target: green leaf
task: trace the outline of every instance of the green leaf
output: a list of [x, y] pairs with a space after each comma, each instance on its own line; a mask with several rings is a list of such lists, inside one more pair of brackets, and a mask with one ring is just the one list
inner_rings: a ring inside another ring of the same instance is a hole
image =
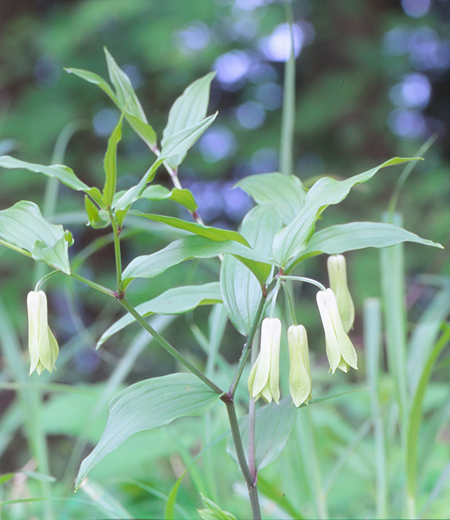
[[212, 123], [216, 119], [218, 112], [184, 129], [170, 135], [165, 142], [161, 151], [161, 156], [166, 159], [170, 157], [185, 155], [188, 150], [194, 145], [197, 140]]
[[146, 122], [133, 115], [126, 111], [125, 116], [128, 122], [133, 129], [142, 139], [153, 152], [154, 148], [157, 142], [157, 137], [155, 132], [153, 128]]
[[130, 107], [122, 104], [114, 93], [106, 81], [98, 75], [88, 71], [72, 68], [65, 69], [68, 73], [72, 73], [91, 83], [99, 86], [111, 99], [119, 109], [121, 112], [125, 112], [125, 116], [130, 125], [133, 129], [144, 141], [150, 149], [153, 149], [157, 141], [156, 134], [153, 129], [148, 123], [144, 114], [144, 119], [142, 119], [140, 114], [138, 115], [130, 112]]
[[198, 511], [203, 520], [237, 520], [235, 516], [228, 512], [223, 510], [215, 503], [202, 494], [201, 495], [203, 500], [208, 509], [198, 510]]
[[5, 483], [12, 479], [15, 475], [15, 473], [6, 473], [8, 474], [4, 474], [0, 475], [0, 486]]
[[193, 374], [181, 373], [176, 373], [139, 382], [130, 386], [116, 396], [110, 403], [107, 423], [100, 441], [88, 457], [82, 462], [76, 482], [76, 489], [92, 469], [109, 453], [120, 445], [129, 437], [137, 432], [159, 428], [168, 424], [177, 418], [185, 416], [197, 416], [206, 413], [220, 397]]
[[[256, 314], [259, 303], [262, 296], [261, 285], [252, 272], [244, 265], [231, 255], [225, 255], [221, 266], [220, 281], [224, 304], [231, 321], [238, 331], [245, 336], [248, 335]], [[281, 227], [280, 217], [273, 205], [255, 206], [245, 217], [242, 224], [241, 233], [248, 241], [255, 251], [265, 255], [270, 253], [270, 246], [276, 233]]]
[[135, 93], [130, 80], [126, 73], [119, 67], [105, 46], [104, 50], [106, 58], [110, 79], [115, 89], [119, 107], [121, 111], [129, 112], [139, 120], [147, 124], [147, 119], [140, 103]]
[[194, 212], [198, 207], [193, 195], [190, 190], [174, 188], [171, 191], [160, 185], [150, 185], [144, 191], [141, 197], [151, 200], [171, 200], [180, 204], [187, 208], [189, 211]]
[[147, 182], [152, 181], [158, 167], [164, 162], [164, 158], [159, 157], [152, 165], [148, 171], [144, 175], [138, 184], [127, 190], [117, 201], [114, 206], [116, 217], [120, 226], [122, 224], [129, 209], [134, 202], [140, 199], [146, 187]]
[[148, 219], [166, 224], [177, 229], [181, 229], [197, 235], [205, 237], [215, 241], [223, 241], [232, 240], [240, 243], [244, 245], [249, 246], [248, 242], [241, 234], [234, 231], [226, 230], [186, 221], [178, 218], [137, 212], [133, 212], [133, 215], [146, 218]]
[[212, 258], [226, 253], [233, 254], [251, 270], [262, 284], [268, 277], [271, 267], [269, 264], [264, 263], [265, 257], [248, 247], [233, 241], [226, 241], [218, 242], [205, 237], [193, 235], [177, 240], [171, 243], [165, 248], [155, 253], [135, 258], [127, 267], [123, 273], [123, 289], [135, 278], [152, 278], [162, 273], [170, 267], [178, 264], [186, 260], [197, 258]]
[[[206, 116], [209, 99], [210, 84], [215, 75], [214, 71], [197, 80], [187, 87], [182, 95], [174, 103], [169, 113], [167, 124], [163, 132], [163, 137], [161, 143], [163, 147], [171, 136], [179, 132], [200, 122]], [[174, 169], [184, 160], [185, 152], [171, 158], [168, 162]]]
[[412, 160], [416, 160], [419, 158], [393, 158], [377, 167], [343, 181], [339, 181], [329, 178], [323, 178], [316, 182], [306, 195], [303, 207], [300, 213], [290, 224], [277, 233], [274, 239], [273, 246], [273, 255], [276, 263], [281, 266], [284, 267], [289, 260], [303, 251], [306, 247], [314, 231], [316, 220], [325, 209], [330, 205], [338, 204], [347, 196], [352, 187], [356, 185], [367, 181], [373, 177], [380, 169], [389, 166], [399, 164]]
[[122, 114], [108, 141], [107, 149], [104, 160], [105, 182], [103, 193], [103, 200], [106, 207], [111, 207], [116, 190], [117, 172], [117, 147], [118, 143], [121, 139], [122, 133], [122, 126], [123, 114]]
[[[196, 286], [183, 286], [170, 289], [155, 298], [137, 306], [136, 310], [141, 316], [146, 317], [153, 314], [174, 315], [182, 314], [190, 311], [201, 305], [211, 305], [222, 302], [219, 283], [214, 282], [212, 283]], [[135, 321], [135, 319], [130, 314], [126, 314], [105, 331], [97, 343], [97, 349], [108, 339], [113, 335]]]
[[196, 141], [200, 136], [212, 123], [217, 115], [217, 113], [184, 130], [172, 135], [167, 141], [162, 150], [160, 155], [143, 177], [137, 185], [129, 189], [118, 201], [116, 205], [116, 216], [121, 225], [130, 206], [141, 197], [146, 187], [147, 183], [152, 181], [155, 175], [157, 168], [169, 157], [186, 152]]
[[293, 175], [286, 175], [279, 173], [269, 173], [265, 174], [252, 175], [244, 178], [237, 182], [235, 186], [239, 187], [249, 194], [253, 198], [257, 204], [262, 205], [273, 204], [277, 209], [281, 217], [283, 224], [287, 225], [299, 214], [302, 208], [306, 193], [299, 178]]
[[[289, 397], [281, 400], [279, 405], [273, 402], [258, 409], [256, 413], [255, 447], [255, 460], [256, 466], [259, 470], [266, 466], [277, 458], [284, 448], [295, 421], [297, 410]], [[245, 453], [248, 459], [247, 451], [248, 449], [248, 414], [239, 421], [241, 434]], [[237, 462], [236, 452], [230, 438], [227, 447], [227, 453]]]
[[85, 194], [85, 209], [89, 220], [88, 224], [94, 229], [102, 229], [108, 227], [110, 224], [110, 219], [108, 214], [106, 210], [100, 210], [94, 202]]
[[10, 208], [0, 212], [0, 237], [6, 242], [29, 252], [35, 260], [42, 261], [55, 268], [67, 274], [70, 274], [70, 269], [68, 253], [68, 238], [63, 226], [51, 224], [45, 220], [36, 204], [28, 201], [20, 201]]
[[450, 327], [447, 325], [442, 335], [430, 353], [427, 359], [415, 392], [410, 411], [407, 432], [406, 455], [407, 466], [406, 467], [407, 485], [408, 499], [414, 500], [416, 496], [417, 464], [420, 425], [422, 420], [422, 408], [425, 395], [434, 366], [442, 351], [448, 344], [450, 340]]
[[116, 96], [106, 81], [98, 75], [89, 71], [84, 70], [75, 68], [65, 68], [66, 72], [74, 74], [88, 82], [99, 86], [113, 101], [118, 106], [118, 101]]
[[13, 158], [9, 156], [0, 156], [0, 167], [11, 169], [23, 168], [36, 173], [42, 173], [50, 177], [54, 177], [60, 180], [63, 184], [76, 191], [82, 191], [90, 195], [96, 202], [101, 202], [102, 199], [100, 191], [96, 188], [91, 188], [81, 181], [69, 167], [62, 165], [55, 165], [47, 166], [30, 163]]
[[287, 269], [289, 270], [300, 261], [308, 257], [323, 253], [332, 255], [343, 253], [349, 251], [371, 247], [380, 248], [388, 247], [403, 242], [408, 241], [430, 246], [442, 248], [441, 245], [420, 237], [398, 226], [386, 223], [362, 222], [355, 222], [347, 224], [332, 226], [315, 233], [302, 253], [300, 257], [294, 260]]

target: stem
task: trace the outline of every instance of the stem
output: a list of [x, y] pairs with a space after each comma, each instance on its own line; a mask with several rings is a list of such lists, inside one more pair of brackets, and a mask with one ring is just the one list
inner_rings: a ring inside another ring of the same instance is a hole
[[146, 321], [126, 299], [122, 298], [117, 300], [136, 320], [163, 348], [208, 386], [215, 392], [220, 395], [224, 394], [223, 390], [222, 390], [186, 359]]
[[36, 285], [35, 288], [35, 290], [36, 292], [40, 290], [41, 286], [51, 277], [56, 274], [60, 272], [59, 270], [55, 270], [43, 276]]
[[[256, 413], [255, 400], [250, 397], [249, 406], [248, 440], [248, 456], [249, 466], [250, 472], [256, 481], [257, 476], [257, 472], [255, 456], [255, 437], [256, 417]], [[251, 356], [251, 367], [255, 362], [257, 357], [257, 353], [256, 349], [252, 345]], [[254, 342], [258, 343], [258, 335], [255, 335], [255, 339]]]
[[122, 278], [122, 267], [121, 256], [119, 230], [113, 214], [111, 210], [109, 210], [109, 214], [114, 235], [114, 245], [115, 255], [116, 269], [117, 287], [117, 291], [120, 295], [121, 290]]
[[256, 480], [251, 473], [247, 463], [244, 451], [235, 408], [234, 401], [228, 397], [228, 398], [225, 402], [226, 406], [233, 440], [239, 465], [240, 468], [246, 482], [250, 500], [253, 520], [261, 520], [261, 515], [256, 484]]
[[[172, 168], [165, 160], [163, 164], [170, 176], [173, 183], [174, 187], [181, 190], [182, 186], [179, 180], [178, 174], [177, 170]], [[205, 225], [201, 217], [197, 211], [189, 211], [192, 217], [198, 224]], [[158, 158], [162, 152], [155, 146], [150, 149]]]
[[290, 29], [290, 39], [291, 49], [289, 57], [286, 62], [284, 79], [282, 117], [281, 139], [280, 150], [280, 171], [286, 175], [293, 175], [293, 147], [295, 120], [295, 63], [293, 33], [293, 21], [292, 8], [289, 1], [285, 1], [286, 18]]
[[283, 282], [283, 288], [285, 292], [288, 302], [292, 317], [294, 326], [297, 326], [297, 322], [296, 318], [295, 311], [290, 293], [286, 285], [287, 284]]
[[277, 277], [283, 280], [288, 280], [299, 281], [312, 284], [319, 288], [320, 290], [325, 291], [326, 291], [326, 289], [324, 285], [317, 281], [313, 279], [305, 277], [297, 276], [284, 275], [280, 275]]
[[70, 274], [70, 276], [90, 287], [109, 296], [116, 298], [116, 293], [110, 289], [107, 288], [90, 280], [89, 280], [82, 276], [72, 271]]

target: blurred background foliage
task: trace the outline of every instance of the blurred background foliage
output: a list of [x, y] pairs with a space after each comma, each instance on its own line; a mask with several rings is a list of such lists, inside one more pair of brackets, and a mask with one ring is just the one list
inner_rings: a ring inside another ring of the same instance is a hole
[[[102, 186], [103, 160], [108, 138], [120, 115], [101, 90], [64, 71], [64, 66], [85, 69], [107, 78], [103, 47], [107, 48], [130, 78], [151, 124], [160, 138], [172, 103], [192, 81], [214, 69], [217, 73], [212, 85], [209, 113], [219, 110], [219, 117], [188, 155], [180, 170], [181, 184], [195, 194], [204, 223], [235, 229], [253, 202], [232, 184], [246, 175], [278, 171], [284, 65], [290, 47], [283, 3], [275, 0], [25, 0], [0, 2], [0, 151], [34, 163], [51, 164], [55, 144], [63, 131], [73, 132], [63, 160], [87, 184]], [[415, 156], [422, 143], [435, 133], [436, 141], [415, 168], [401, 194], [398, 208], [404, 215], [405, 228], [450, 247], [450, 172], [450, 0], [381, 0], [376, 2], [347, 0], [294, 0], [294, 44], [296, 56], [296, 99], [294, 171], [307, 186], [322, 175], [344, 178], [368, 169], [394, 156]], [[117, 309], [83, 287], [54, 278], [48, 285], [52, 319], [65, 356], [53, 380], [72, 383], [99, 383], [109, 378], [136, 334], [132, 328], [97, 352], [94, 343]], [[72, 439], [82, 434], [83, 418], [93, 406], [68, 392], [46, 408], [43, 416], [51, 439], [51, 474], [60, 477], [73, 447]], [[328, 210], [324, 224], [381, 219], [401, 171], [389, 168], [350, 195], [344, 204]], [[0, 294], [12, 324], [17, 327], [22, 345], [26, 345], [25, 296], [37, 277], [28, 260], [2, 248], [0, 252]], [[408, 307], [423, 309], [436, 293], [422, 286], [415, 275], [421, 273], [449, 274], [448, 250], [434, 250], [407, 244]], [[175, 285], [217, 280], [218, 265], [193, 261], [188, 268], [177, 266], [155, 280], [133, 284], [129, 294], [137, 304]], [[72, 259], [95, 238], [108, 235], [108, 231], [87, 228], [82, 197], [60, 186], [54, 220], [73, 231]], [[155, 441], [168, 448], [139, 461], [139, 448], [135, 448], [136, 462], [123, 447], [124, 459], [115, 459], [118, 468], [126, 460], [133, 478], [147, 478], [168, 491], [181, 459], [170, 450], [166, 441]], [[373, 250], [348, 254], [351, 289], [359, 310], [365, 297], [380, 295], [378, 253]], [[3, 170], [0, 174], [0, 209], [5, 209], [21, 198], [43, 204], [45, 189], [43, 178], [25, 171]], [[119, 148], [119, 190], [134, 185], [152, 161], [151, 153], [128, 127]], [[208, 310], [200, 309], [164, 331], [171, 343], [191, 352], [194, 362], [202, 364], [203, 355], [192, 332], [193, 321], [206, 333]], [[124, 246], [124, 265], [137, 255], [154, 251], [178, 235], [147, 222]], [[165, 352], [146, 348], [126, 378], [128, 383], [175, 369]], [[111, 244], [90, 257], [83, 268], [85, 276], [97, 276], [104, 285], [114, 285], [113, 252]], [[153, 496], [131, 484], [120, 491], [136, 516], [147, 514], [155, 507]], [[23, 437], [18, 435], [0, 460], [2, 472], [14, 471], [28, 460]], [[314, 300], [307, 291], [300, 309], [313, 337], [321, 337]], [[228, 324], [222, 354], [229, 362], [236, 362], [242, 339]], [[195, 446], [196, 426], [189, 420], [170, 427], [172, 441], [192, 430], [192, 440], [182, 439], [186, 446]], [[306, 261], [304, 271], [326, 283], [324, 259]], [[5, 411], [14, 399], [14, 391], [4, 391], [0, 400]], [[362, 347], [361, 312], [354, 330], [355, 343]], [[177, 212], [176, 206], [152, 204], [152, 212]], [[155, 181], [168, 187], [171, 181], [161, 168]], [[77, 517], [76, 506], [67, 506], [66, 518]], [[148, 465], [154, 456], [158, 463], [148, 476]], [[117, 472], [103, 467], [103, 479]], [[224, 463], [224, 471], [234, 472], [231, 462]], [[322, 344], [316, 358], [323, 365]], [[96, 385], [87, 401], [102, 389]], [[148, 448], [143, 435], [139, 441]]]

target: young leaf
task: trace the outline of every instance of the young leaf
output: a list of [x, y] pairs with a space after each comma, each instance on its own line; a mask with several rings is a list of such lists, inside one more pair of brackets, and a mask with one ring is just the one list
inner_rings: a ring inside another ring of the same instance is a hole
[[[259, 470], [266, 466], [277, 458], [284, 448], [295, 421], [297, 409], [293, 404], [291, 398], [285, 398], [281, 400], [279, 405], [273, 403], [263, 406], [256, 411], [255, 452], [255, 458], [256, 466]], [[248, 415], [240, 419], [240, 428], [244, 449], [247, 455], [248, 445]], [[237, 459], [234, 447], [230, 438], [227, 447], [227, 452], [236, 462]]]
[[212, 123], [217, 115], [217, 113], [184, 130], [172, 135], [167, 141], [162, 150], [160, 155], [143, 177], [137, 185], [129, 189], [118, 201], [115, 209], [119, 224], [122, 224], [126, 214], [131, 205], [142, 196], [148, 182], [152, 181], [155, 175], [157, 168], [168, 158], [174, 155], [186, 152]]
[[106, 58], [110, 79], [115, 89], [117, 98], [121, 111], [128, 112], [144, 123], [148, 123], [145, 114], [139, 101], [135, 93], [130, 80], [126, 73], [119, 67], [105, 46], [104, 50]]
[[67, 234], [61, 225], [55, 225], [50, 223], [45, 220], [36, 204], [28, 201], [20, 201], [10, 208], [0, 211], [0, 238], [7, 243], [29, 252], [35, 260], [42, 261], [55, 268], [67, 274], [70, 274], [70, 268], [68, 254], [68, 238]]
[[89, 195], [97, 202], [101, 203], [102, 197], [98, 188], [91, 188], [81, 181], [69, 167], [62, 165], [55, 165], [47, 166], [30, 163], [13, 158], [9, 156], [0, 156], [0, 167], [11, 169], [23, 168], [36, 173], [42, 173], [50, 177], [54, 177], [60, 180], [63, 184], [76, 191], [82, 191]]
[[82, 462], [76, 482], [76, 490], [92, 469], [109, 453], [120, 445], [129, 437], [137, 432], [159, 428], [168, 424], [179, 417], [202, 415], [213, 406], [220, 396], [192, 374], [184, 373], [176, 373], [161, 377], [157, 377], [139, 382], [128, 387], [117, 395], [111, 402], [109, 407], [107, 424], [99, 442], [89, 456]]
[[217, 116], [218, 112], [190, 126], [172, 134], [168, 137], [163, 146], [160, 155], [166, 159], [178, 155], [185, 155], [188, 150], [194, 145], [197, 140], [213, 122]]
[[155, 221], [163, 223], [175, 228], [184, 230], [192, 233], [201, 236], [217, 241], [223, 241], [232, 240], [240, 243], [244, 245], [249, 246], [248, 242], [241, 234], [234, 231], [226, 230], [186, 221], [173, 217], [149, 214], [137, 212], [133, 212], [133, 215], [143, 217]]
[[106, 207], [111, 207], [116, 190], [117, 172], [117, 147], [118, 143], [121, 139], [122, 133], [122, 126], [123, 114], [122, 114], [108, 141], [107, 149], [104, 160], [105, 182], [103, 193], [103, 200]]
[[[167, 124], [163, 132], [163, 137], [161, 143], [163, 147], [171, 136], [176, 133], [194, 125], [201, 121], [206, 116], [209, 99], [210, 84], [216, 73], [212, 72], [193, 82], [175, 102], [170, 110]], [[185, 152], [170, 158], [168, 162], [174, 169], [184, 160]]]
[[105, 80], [98, 75], [94, 73], [80, 69], [74, 68], [65, 68], [66, 72], [74, 74], [88, 82], [99, 86], [111, 99], [118, 106], [118, 101], [116, 96], [109, 85], [107, 84]]
[[286, 272], [302, 260], [308, 257], [324, 253], [331, 255], [338, 254], [353, 250], [361, 249], [369, 247], [381, 248], [388, 247], [403, 242], [408, 241], [430, 246], [442, 248], [441, 245], [420, 237], [402, 228], [388, 223], [360, 222], [353, 222], [353, 223], [331, 226], [314, 234], [305, 250], [301, 253], [300, 257], [289, 263]]
[[[244, 265], [231, 255], [225, 255], [221, 266], [220, 281], [224, 304], [231, 321], [238, 331], [245, 336], [248, 335], [256, 314], [259, 303], [262, 296], [261, 285], [252, 272]], [[280, 217], [273, 205], [256, 206], [246, 215], [242, 224], [241, 232], [256, 252], [263, 254], [270, 254], [269, 249], [275, 234], [281, 227]]]
[[257, 204], [262, 205], [273, 204], [279, 212], [284, 225], [289, 224], [301, 211], [306, 193], [299, 178], [292, 175], [288, 176], [280, 173], [269, 173], [265, 174], [252, 175], [244, 178], [237, 182], [235, 186], [239, 187], [249, 194], [253, 198]]
[[108, 227], [110, 224], [110, 219], [108, 214], [106, 210], [100, 210], [94, 202], [85, 194], [85, 209], [89, 220], [88, 224], [94, 229], [102, 229]]
[[156, 135], [153, 129], [146, 120], [142, 120], [139, 116], [134, 115], [130, 112], [130, 108], [127, 106], [123, 106], [123, 103], [119, 102], [118, 98], [110, 87], [103, 78], [91, 72], [79, 69], [71, 68], [65, 69], [68, 73], [72, 73], [91, 83], [99, 86], [111, 99], [121, 112], [125, 111], [125, 116], [130, 125], [133, 129], [144, 141], [150, 149], [153, 149], [156, 143], [157, 139]]
[[283, 267], [292, 257], [296, 256], [305, 249], [314, 231], [316, 220], [325, 209], [330, 205], [337, 204], [343, 200], [348, 194], [352, 187], [356, 185], [367, 181], [373, 177], [380, 169], [389, 166], [399, 164], [412, 160], [416, 160], [419, 158], [393, 158], [377, 167], [343, 181], [339, 181], [329, 178], [323, 178], [316, 182], [308, 192], [305, 198], [303, 207], [301, 211], [293, 221], [279, 232], [275, 236], [273, 244], [273, 255], [276, 263]]
[[180, 204], [192, 212], [196, 210], [198, 206], [191, 191], [187, 189], [183, 189], [173, 188], [171, 191], [160, 185], [151, 185], [146, 188], [142, 194], [142, 197], [150, 200], [171, 200]]
[[[147, 317], [153, 314], [173, 315], [182, 314], [190, 311], [201, 305], [211, 305], [222, 302], [219, 283], [215, 282], [198, 286], [183, 286], [170, 289], [153, 299], [141, 304], [136, 307], [136, 311], [143, 317]], [[135, 320], [130, 314], [126, 314], [105, 331], [97, 343], [97, 349], [108, 339], [113, 335], [135, 321]]]
[[150, 255], [141, 256], [134, 259], [123, 272], [123, 289], [135, 278], [152, 278], [162, 273], [170, 267], [178, 264], [186, 260], [197, 258], [212, 258], [226, 253], [233, 254], [253, 272], [261, 284], [265, 282], [270, 272], [270, 265], [263, 263], [266, 259], [264, 255], [256, 252], [252, 249], [234, 241], [223, 241], [219, 242], [205, 237], [193, 235], [177, 240], [173, 242], [163, 249]]

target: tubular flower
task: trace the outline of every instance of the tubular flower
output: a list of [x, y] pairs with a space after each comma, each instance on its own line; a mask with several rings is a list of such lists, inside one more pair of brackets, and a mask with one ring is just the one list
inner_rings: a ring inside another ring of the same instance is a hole
[[317, 293], [317, 302], [325, 332], [326, 348], [327, 355], [330, 365], [330, 369], [333, 374], [337, 368], [347, 373], [349, 366], [357, 370], [357, 358], [355, 350], [351, 341], [343, 326], [337, 304], [335, 295], [331, 289]]
[[288, 329], [288, 341], [290, 360], [289, 387], [291, 396], [296, 407], [298, 407], [307, 400], [312, 399], [311, 394], [311, 378], [308, 346], [306, 330], [304, 326], [300, 325], [297, 326], [293, 325]]
[[59, 352], [59, 348], [56, 340], [48, 325], [47, 310], [47, 299], [44, 291], [30, 291], [27, 297], [28, 323], [30, 364], [30, 375], [35, 369], [39, 375], [46, 369], [51, 373], [53, 369]]
[[327, 263], [330, 286], [336, 297], [337, 304], [344, 329], [347, 334], [353, 325], [355, 316], [355, 310], [352, 298], [348, 286], [347, 282], [346, 261], [344, 255], [334, 255], [329, 257]]
[[281, 329], [281, 323], [279, 319], [275, 318], [265, 318], [262, 323], [260, 352], [251, 370], [248, 382], [248, 386], [251, 397], [257, 400], [262, 396], [269, 404], [273, 399], [278, 404], [280, 398], [279, 381], [279, 360]]

